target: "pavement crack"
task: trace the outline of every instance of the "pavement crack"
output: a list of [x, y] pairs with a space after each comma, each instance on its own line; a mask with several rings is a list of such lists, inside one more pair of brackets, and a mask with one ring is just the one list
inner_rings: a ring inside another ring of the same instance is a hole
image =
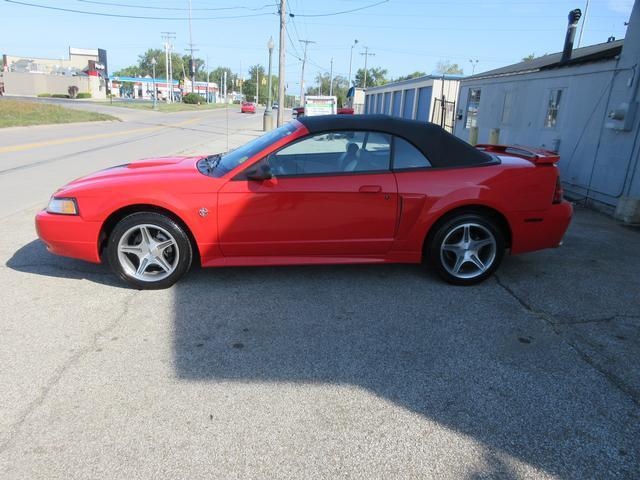
[[640, 319], [640, 316], [637, 315], [617, 313], [606, 317], [590, 319], [578, 320], [574, 320], [562, 321], [554, 322], [555, 325], [576, 325], [596, 323], [607, 323], [612, 321], [616, 319], [624, 318], [635, 319]]
[[609, 317], [580, 322], [556, 322], [553, 316], [535, 308], [529, 303], [521, 297], [510, 287], [503, 282], [497, 274], [493, 274], [498, 285], [513, 298], [527, 313], [531, 314], [547, 323], [555, 334], [567, 345], [587, 364], [603, 377], [612, 385], [631, 400], [636, 406], [640, 407], [640, 395], [620, 377], [609, 371], [601, 367], [595, 359], [564, 335], [558, 327], [574, 324], [585, 323], [607, 322], [619, 317], [635, 317], [631, 315], [613, 315]]
[[0, 455], [4, 453], [11, 445], [16, 436], [19, 434], [22, 427], [30, 416], [43, 404], [51, 392], [60, 382], [68, 370], [79, 362], [84, 357], [89, 353], [97, 348], [99, 340], [117, 327], [124, 318], [128, 315], [131, 304], [136, 296], [141, 292], [135, 291], [128, 296], [124, 302], [122, 312], [118, 315], [107, 325], [102, 329], [94, 332], [91, 341], [86, 345], [75, 352], [59, 367], [49, 379], [41, 390], [40, 394], [32, 401], [28, 405], [13, 424], [9, 427], [7, 438], [0, 443]]

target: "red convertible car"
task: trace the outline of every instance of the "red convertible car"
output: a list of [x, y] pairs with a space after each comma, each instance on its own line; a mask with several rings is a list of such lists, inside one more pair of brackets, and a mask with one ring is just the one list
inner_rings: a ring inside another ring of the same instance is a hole
[[448, 282], [467, 286], [484, 280], [498, 267], [506, 250], [513, 254], [559, 246], [572, 216], [572, 205], [563, 200], [556, 155], [548, 151], [506, 146], [482, 146], [476, 149], [435, 125], [384, 116], [332, 116], [303, 117], [268, 133], [235, 150], [221, 155], [148, 159], [116, 166], [72, 182], [54, 193], [47, 208], [36, 216], [37, 233], [51, 252], [94, 262], [107, 261], [117, 275], [137, 289], [167, 288], [185, 274], [195, 260], [205, 267], [263, 265], [373, 263], [426, 263]]

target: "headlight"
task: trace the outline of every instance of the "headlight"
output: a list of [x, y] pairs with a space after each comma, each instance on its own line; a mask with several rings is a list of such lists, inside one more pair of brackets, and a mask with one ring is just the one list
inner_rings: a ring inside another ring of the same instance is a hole
[[78, 215], [78, 210], [75, 198], [60, 198], [52, 197], [47, 207], [46, 211], [53, 214], [74, 215]]

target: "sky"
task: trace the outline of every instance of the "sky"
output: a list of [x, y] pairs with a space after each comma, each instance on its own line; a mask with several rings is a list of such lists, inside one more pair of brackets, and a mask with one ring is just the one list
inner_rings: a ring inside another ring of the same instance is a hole
[[[287, 11], [295, 16], [287, 21], [285, 80], [289, 89], [299, 89], [303, 47], [299, 40], [310, 40], [304, 84], [311, 85], [317, 73], [329, 71], [333, 59], [333, 73], [348, 77], [351, 47], [358, 40], [353, 52], [353, 73], [364, 65], [364, 46], [369, 48], [368, 66], [386, 68], [392, 78], [416, 71], [431, 73], [439, 61], [458, 63], [466, 74], [476, 73], [515, 63], [533, 52], [537, 56], [562, 50], [569, 11], [574, 8], [585, 10], [586, 0], [355, 0], [287, 0]], [[103, 48], [107, 50], [110, 72], [135, 63], [138, 55], [148, 48], [162, 48], [161, 31], [175, 32], [174, 50], [186, 53], [189, 41], [187, 0], [15, 0], [24, 3], [106, 14], [164, 18], [158, 19], [125, 18], [51, 10], [0, 0], [0, 53], [24, 56], [51, 58], [67, 57], [69, 46], [83, 48]], [[217, 66], [228, 66], [235, 72], [246, 74], [249, 66], [268, 63], [267, 41], [271, 35], [275, 39], [274, 74], [277, 69], [279, 19], [275, 0], [192, 0], [192, 30], [195, 55], [208, 60], [211, 70]], [[590, 0], [582, 41], [582, 46], [605, 42], [609, 36], [623, 39], [634, 0]], [[339, 12], [375, 5], [349, 14]]]

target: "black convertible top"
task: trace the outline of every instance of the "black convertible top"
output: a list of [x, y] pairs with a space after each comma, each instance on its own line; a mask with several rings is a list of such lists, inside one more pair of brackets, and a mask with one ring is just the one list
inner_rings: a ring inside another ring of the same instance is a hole
[[434, 167], [454, 167], [482, 165], [496, 163], [494, 158], [449, 133], [439, 126], [434, 124], [384, 115], [324, 115], [320, 116], [304, 116], [297, 119], [312, 133], [318, 133], [339, 130], [363, 130], [383, 132], [401, 137], [410, 142], [423, 153]]

